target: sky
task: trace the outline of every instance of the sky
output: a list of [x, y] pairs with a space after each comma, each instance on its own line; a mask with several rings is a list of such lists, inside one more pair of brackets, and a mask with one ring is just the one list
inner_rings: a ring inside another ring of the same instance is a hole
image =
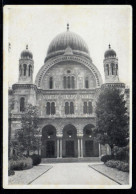
[[102, 76], [103, 81], [104, 83], [104, 71], [103, 64], [104, 54], [108, 47], [110, 42], [111, 48], [116, 51], [119, 62], [119, 75], [120, 81], [125, 83], [130, 86], [131, 84], [132, 51], [132, 17], [131, 13], [132, 11], [130, 6], [115, 6], [111, 5], [103, 6], [84, 6], [74, 5], [52, 6], [45, 5], [47, 6], [9, 6], [5, 8], [8, 9], [8, 20], [5, 21], [8, 22], [8, 33], [3, 34], [7, 36], [7, 41], [3, 43], [7, 45], [10, 41], [11, 47], [10, 52], [8, 52], [8, 82], [10, 86], [18, 81], [19, 68], [19, 60], [21, 52], [25, 49], [28, 43], [28, 49], [33, 53], [34, 65], [34, 82], [36, 75], [44, 63], [44, 60], [46, 56], [49, 45], [53, 38], [60, 33], [65, 32], [66, 30], [67, 23], [69, 23], [70, 31], [74, 32], [80, 35], [85, 41], [89, 47], [90, 55], [94, 65], [98, 68]]

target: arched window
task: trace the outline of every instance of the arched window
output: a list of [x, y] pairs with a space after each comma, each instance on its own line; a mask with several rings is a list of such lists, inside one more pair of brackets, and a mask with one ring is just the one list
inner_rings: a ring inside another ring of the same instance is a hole
[[66, 115], [69, 114], [69, 103], [67, 102], [65, 102], [65, 113]]
[[115, 64], [111, 63], [111, 70], [113, 76], [114, 74], [114, 65]]
[[70, 76], [68, 76], [68, 87], [69, 89], [71, 85], [70, 82]]
[[63, 79], [63, 83], [64, 89], [72, 89], [70, 88], [74, 89], [75, 87], [75, 77], [73, 76], [64, 76]]
[[46, 110], [46, 114], [49, 115], [50, 115], [50, 102], [47, 102]]
[[26, 72], [27, 66], [26, 64], [23, 65], [24, 69], [24, 76], [26, 76]]
[[72, 78], [72, 85], [71, 83], [73, 90], [75, 87], [75, 80], [73, 75]]
[[19, 68], [20, 76], [22, 75], [22, 68], [20, 64]]
[[87, 76], [85, 79], [85, 88], [89, 88], [89, 81]]
[[53, 77], [50, 77], [49, 82], [49, 88], [52, 89], [53, 87]]
[[84, 102], [83, 111], [84, 114], [87, 114], [87, 102]]
[[118, 64], [116, 64], [116, 75], [118, 75]]
[[70, 114], [74, 114], [74, 106], [73, 102], [70, 102]]
[[93, 110], [92, 106], [92, 102], [89, 102], [88, 105], [88, 114], [92, 114]]
[[55, 113], [55, 103], [53, 101], [51, 104], [51, 114], [54, 115]]
[[24, 112], [25, 110], [25, 99], [26, 98], [22, 97], [20, 99], [20, 112]]
[[109, 74], [109, 64], [106, 64], [107, 74], [108, 76]]
[[66, 89], [66, 76], [64, 76], [63, 81], [64, 89]]
[[29, 65], [29, 76], [31, 76], [32, 67], [33, 66]]

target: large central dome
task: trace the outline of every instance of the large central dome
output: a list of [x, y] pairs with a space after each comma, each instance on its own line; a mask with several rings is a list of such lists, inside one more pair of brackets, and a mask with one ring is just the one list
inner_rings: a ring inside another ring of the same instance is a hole
[[90, 58], [89, 56], [89, 52], [87, 44], [85, 42], [79, 35], [68, 30], [67, 31], [58, 35], [52, 40], [50, 44], [47, 52], [47, 56], [45, 60], [46, 60], [50, 58], [55, 56], [64, 54], [65, 53], [67, 48], [70, 48], [73, 54], [80, 55], [82, 55], [88, 58]]

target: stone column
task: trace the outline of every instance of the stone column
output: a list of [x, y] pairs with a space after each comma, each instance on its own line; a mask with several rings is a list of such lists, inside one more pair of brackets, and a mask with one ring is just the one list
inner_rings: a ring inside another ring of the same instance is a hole
[[81, 137], [81, 158], [83, 158], [83, 137]]
[[63, 135], [59, 134], [57, 136], [57, 158], [62, 158], [62, 136]]
[[78, 158], [81, 157], [82, 159], [83, 155], [83, 134], [78, 134]]
[[60, 158], [62, 158], [62, 138], [60, 138]]
[[78, 138], [78, 158], [79, 158], [81, 154], [79, 153], [81, 153], [80, 146], [80, 138]]
[[58, 159], [60, 154], [59, 151], [59, 138], [57, 138], [57, 157]]
[[101, 155], [101, 144], [99, 142], [99, 158]]

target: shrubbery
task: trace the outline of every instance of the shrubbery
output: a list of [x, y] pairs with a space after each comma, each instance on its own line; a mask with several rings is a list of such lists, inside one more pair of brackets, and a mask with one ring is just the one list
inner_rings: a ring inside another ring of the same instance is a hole
[[31, 164], [33, 163], [31, 158], [29, 156], [28, 158], [24, 157], [19, 157], [15, 159], [15, 158], [9, 160], [9, 170], [23, 170], [27, 169], [32, 168], [33, 165]]
[[13, 167], [9, 161], [8, 170], [8, 176], [14, 175], [15, 173], [13, 169]]
[[122, 147], [114, 146], [113, 151], [114, 158], [117, 160], [126, 161], [128, 162], [129, 160], [129, 147], [128, 146]]
[[110, 160], [106, 162], [105, 165], [109, 167], [115, 168], [122, 171], [127, 172], [129, 172], [129, 164], [126, 162], [121, 161], [117, 160]]
[[33, 163], [34, 166], [40, 164], [41, 162], [41, 157], [39, 155], [35, 154], [31, 155], [31, 156]]
[[11, 176], [15, 174], [16, 173], [12, 170], [8, 169], [8, 176]]
[[105, 163], [106, 162], [109, 160], [113, 159], [113, 156], [111, 155], [105, 155], [101, 157], [101, 161]]

